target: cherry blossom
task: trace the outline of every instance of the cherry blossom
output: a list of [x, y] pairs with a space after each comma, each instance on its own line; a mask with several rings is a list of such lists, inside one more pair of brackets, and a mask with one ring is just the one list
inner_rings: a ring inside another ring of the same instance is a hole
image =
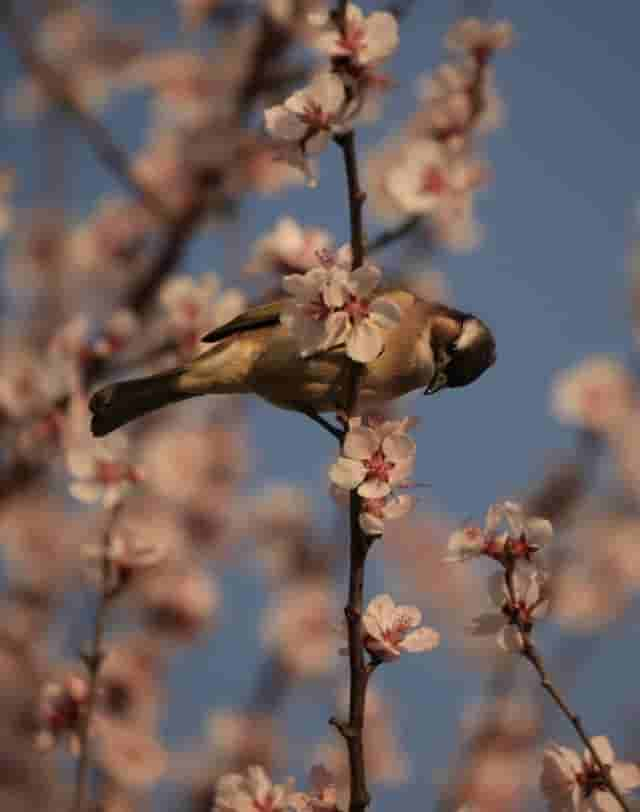
[[[608, 790], [602, 774], [589, 750], [585, 748], [582, 759], [572, 749], [553, 743], [544, 750], [541, 780], [541, 789], [549, 802], [550, 808], [559, 812], [617, 812], [620, 808], [619, 803]], [[640, 785], [640, 768], [634, 763], [616, 761], [614, 751], [607, 737], [597, 736], [590, 739], [591, 743], [602, 762], [610, 771], [610, 776], [622, 793], [626, 794]]]
[[93, 351], [97, 356], [106, 358], [124, 350], [140, 328], [138, 317], [130, 310], [122, 309], [116, 311], [106, 323], [103, 334], [94, 344]]
[[392, 488], [404, 484], [412, 471], [415, 460], [415, 443], [403, 429], [394, 428], [390, 431], [384, 423], [377, 425], [356, 425], [351, 427], [346, 435], [341, 454], [329, 471], [329, 478], [337, 487], [346, 490], [357, 489], [358, 494], [366, 500], [383, 499], [392, 493]]
[[36, 740], [37, 747], [42, 750], [48, 750], [55, 746], [61, 739], [65, 738], [72, 753], [77, 755], [80, 748], [80, 726], [85, 713], [89, 695], [89, 688], [85, 679], [73, 674], [67, 676], [62, 682], [49, 682], [44, 685], [40, 705], [40, 718], [42, 726], [37, 735]]
[[283, 288], [294, 297], [284, 305], [281, 320], [291, 331], [299, 342], [302, 358], [345, 343], [348, 357], [361, 363], [367, 363], [377, 358], [384, 348], [384, 332], [398, 325], [401, 319], [400, 310], [396, 304], [383, 296], [373, 298], [372, 294], [379, 283], [382, 273], [378, 266], [364, 265], [350, 272], [341, 262], [334, 263], [331, 258], [325, 266], [312, 268], [303, 275], [297, 274], [286, 276], [283, 281]]
[[335, 778], [331, 772], [321, 765], [317, 764], [310, 769], [309, 782], [311, 789], [309, 793], [302, 792], [293, 794], [289, 800], [290, 806], [297, 812], [338, 812], [338, 796]]
[[359, 524], [364, 533], [368, 535], [381, 535], [384, 531], [385, 521], [397, 519], [407, 515], [415, 507], [415, 499], [406, 493], [379, 498], [363, 499], [361, 510], [359, 518]]
[[588, 358], [572, 368], [558, 373], [553, 380], [551, 390], [551, 408], [553, 413], [561, 422], [596, 432], [615, 432], [625, 421], [635, 407], [634, 383], [629, 372], [622, 363], [610, 357], [596, 355]]
[[470, 630], [473, 635], [478, 636], [495, 635], [499, 647], [505, 651], [514, 652], [521, 651], [523, 642], [520, 627], [529, 632], [535, 621], [545, 616], [549, 608], [549, 594], [547, 576], [541, 570], [523, 571], [516, 569], [510, 576], [513, 592], [514, 602], [504, 572], [493, 573], [488, 580], [489, 594], [494, 604], [501, 612], [485, 613], [473, 619], [473, 625]]
[[18, 347], [1, 355], [0, 390], [0, 411], [3, 411], [13, 419], [21, 419], [30, 415], [45, 414], [52, 409], [56, 401], [66, 393], [67, 383], [62, 365], [52, 358], [52, 362], [37, 355], [28, 348]]
[[503, 21], [491, 24], [476, 18], [466, 18], [455, 24], [450, 30], [446, 38], [446, 44], [449, 49], [470, 52], [476, 55], [476, 58], [482, 58], [486, 60], [488, 54], [495, 50], [508, 48], [513, 44], [514, 34], [511, 23]]
[[149, 733], [144, 727], [125, 723], [99, 715], [95, 720], [95, 728], [97, 736], [97, 757], [102, 770], [121, 785], [136, 790], [147, 789], [153, 786], [167, 769], [168, 757], [166, 752]]
[[101, 501], [104, 507], [111, 508], [121, 502], [127, 491], [142, 479], [141, 471], [126, 461], [127, 441], [122, 434], [107, 439], [89, 441], [83, 446], [70, 447], [66, 454], [66, 462], [68, 470], [75, 479], [70, 486], [70, 492], [78, 500], [89, 503]]
[[262, 237], [255, 246], [252, 260], [244, 270], [249, 273], [260, 273], [268, 271], [275, 271], [281, 273], [304, 272], [317, 265], [319, 253], [323, 253], [331, 249], [333, 242], [331, 235], [326, 230], [301, 227], [293, 217], [283, 217], [277, 223], [274, 229]]
[[[527, 517], [522, 506], [516, 502], [507, 501], [491, 505], [487, 512], [484, 529], [472, 526], [457, 530], [450, 536], [448, 544], [448, 555], [444, 560], [448, 562], [459, 562], [483, 555], [490, 557], [503, 563], [508, 546], [508, 555], [512, 558], [530, 559], [532, 555], [551, 541], [553, 530], [550, 520], [538, 517]], [[508, 530], [501, 533], [497, 531], [504, 522]]]
[[337, 602], [332, 588], [326, 581], [318, 578], [307, 578], [294, 582], [281, 590], [267, 609], [262, 626], [262, 641], [269, 649], [277, 653], [278, 659], [291, 675], [306, 678], [323, 676], [333, 670], [336, 660], [336, 635], [335, 622]]
[[417, 607], [396, 605], [388, 594], [381, 594], [371, 600], [362, 619], [364, 639], [363, 643], [365, 647], [374, 658], [385, 661], [391, 661], [400, 657], [402, 653], [413, 653], [429, 651], [439, 645], [440, 637], [438, 632], [428, 627], [419, 627], [423, 616]]
[[319, 33], [313, 42], [315, 47], [332, 57], [348, 57], [353, 65], [361, 67], [377, 65], [388, 58], [397, 48], [399, 40], [398, 23], [394, 15], [388, 12], [375, 12], [368, 16], [364, 15], [360, 7], [353, 3], [348, 3], [345, 18], [345, 31], [340, 31], [331, 19], [325, 30]]
[[459, 156], [452, 157], [444, 145], [434, 140], [422, 139], [411, 142], [406, 151], [404, 161], [390, 171], [387, 178], [387, 187], [390, 194], [396, 201], [399, 207], [409, 214], [427, 214], [434, 211], [450, 198], [463, 197], [487, 180], [487, 171], [482, 163]]
[[327, 145], [332, 132], [339, 131], [343, 116], [346, 97], [343, 82], [336, 74], [326, 73], [318, 76], [306, 87], [290, 96], [284, 103], [264, 110], [266, 129], [277, 139], [299, 143], [305, 154], [321, 152]]
[[160, 302], [166, 311], [170, 329], [179, 343], [181, 351], [185, 354], [191, 354], [197, 347], [201, 335], [212, 328], [225, 323], [241, 313], [247, 307], [246, 297], [239, 289], [231, 288], [221, 292], [221, 283], [217, 274], [211, 272], [202, 274], [197, 281], [189, 276], [179, 276], [172, 279], [164, 285], [159, 294]]
[[232, 773], [223, 776], [217, 781], [215, 799], [214, 812], [255, 812], [259, 809], [263, 812], [286, 812], [288, 807], [293, 788], [293, 779], [289, 779], [286, 784], [273, 784], [262, 766], [249, 766], [245, 774]]

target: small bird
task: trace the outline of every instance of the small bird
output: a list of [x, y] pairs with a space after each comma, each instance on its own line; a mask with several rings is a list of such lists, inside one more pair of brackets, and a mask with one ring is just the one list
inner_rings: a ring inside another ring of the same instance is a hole
[[[317, 419], [320, 412], [333, 412], [345, 409], [350, 376], [344, 344], [302, 358], [296, 336], [279, 320], [285, 299], [256, 306], [206, 335], [202, 340], [214, 346], [179, 368], [148, 377], [113, 383], [97, 391], [88, 405], [93, 414], [91, 428], [94, 436], [103, 436], [138, 417], [172, 403], [199, 395], [252, 392], [280, 408], [302, 412]], [[471, 383], [495, 362], [495, 340], [489, 328], [480, 319], [442, 304], [423, 300], [407, 290], [397, 288], [383, 291], [400, 309], [403, 318], [397, 326], [383, 330], [384, 348], [378, 357], [364, 366], [359, 380], [358, 406], [367, 406], [399, 397], [413, 390], [425, 387], [425, 394], [432, 394], [446, 387], [460, 387]]]

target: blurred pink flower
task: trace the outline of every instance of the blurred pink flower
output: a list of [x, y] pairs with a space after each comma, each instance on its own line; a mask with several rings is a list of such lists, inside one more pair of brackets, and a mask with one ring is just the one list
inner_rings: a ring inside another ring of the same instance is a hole
[[255, 812], [259, 810], [266, 812], [286, 812], [293, 788], [293, 779], [289, 779], [286, 784], [273, 784], [264, 769], [260, 766], [249, 766], [245, 774], [232, 773], [222, 776], [218, 781], [216, 787], [214, 812]]
[[514, 37], [513, 27], [510, 22], [504, 21], [489, 23], [477, 18], [467, 18], [459, 21], [448, 32], [445, 42], [448, 49], [469, 52], [485, 60], [494, 50], [510, 48], [513, 43]]
[[65, 738], [72, 754], [78, 756], [80, 747], [80, 729], [87, 705], [89, 694], [89, 688], [86, 679], [70, 673], [62, 682], [49, 682], [44, 685], [41, 698], [39, 711], [41, 726], [36, 738], [36, 744], [39, 749], [49, 750]]
[[[549, 802], [550, 808], [559, 812], [617, 812], [620, 807], [619, 803], [607, 789], [601, 773], [587, 747], [581, 760], [575, 751], [561, 745], [551, 744], [544, 750], [541, 780], [541, 789]], [[640, 785], [640, 768], [634, 763], [616, 761], [614, 751], [606, 736], [591, 737], [591, 743], [601, 760], [610, 770], [611, 777], [622, 793], [626, 794]]]
[[274, 229], [259, 239], [254, 248], [253, 257], [245, 268], [245, 272], [253, 274], [274, 271], [281, 274], [306, 271], [318, 263], [317, 254], [331, 249], [334, 240], [326, 230], [302, 227], [291, 217], [280, 218]]
[[326, 580], [305, 578], [281, 589], [267, 609], [262, 624], [262, 640], [266, 647], [275, 653], [282, 664], [294, 676], [301, 678], [316, 678], [332, 672], [337, 660], [336, 599], [332, 588]]
[[309, 782], [311, 791], [307, 793], [303, 792], [295, 793], [289, 799], [290, 806], [297, 812], [338, 812], [338, 795], [334, 776], [322, 765], [316, 764], [310, 769]]
[[371, 600], [362, 619], [365, 647], [374, 658], [385, 661], [391, 661], [400, 657], [402, 653], [413, 653], [429, 651], [438, 646], [440, 641], [439, 633], [428, 627], [419, 627], [423, 616], [417, 607], [396, 605], [390, 595], [382, 594]]
[[70, 486], [70, 492], [78, 500], [89, 503], [100, 502], [107, 508], [111, 508], [120, 503], [129, 489], [143, 479], [142, 471], [127, 461], [127, 441], [125, 435], [119, 434], [106, 439], [88, 440], [86, 445], [68, 447], [66, 453], [66, 462], [68, 470], [75, 480]]
[[119, 784], [134, 790], [148, 789], [158, 782], [167, 769], [168, 755], [151, 734], [142, 727], [97, 716], [95, 722], [98, 761], [102, 769]]
[[552, 383], [551, 394], [551, 411], [561, 422], [597, 432], [615, 432], [625, 421], [635, 407], [636, 399], [633, 380], [629, 372], [620, 361], [604, 356], [595, 355], [587, 358], [575, 366], [556, 375]]

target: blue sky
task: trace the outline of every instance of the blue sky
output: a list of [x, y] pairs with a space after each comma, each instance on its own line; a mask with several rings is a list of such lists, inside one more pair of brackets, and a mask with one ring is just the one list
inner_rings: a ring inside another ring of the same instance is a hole
[[[640, 7], [633, 3], [544, 2], [492, 4], [495, 17], [510, 17], [518, 36], [517, 47], [497, 59], [497, 85], [507, 105], [507, 125], [488, 140], [496, 180], [479, 202], [477, 213], [487, 232], [481, 248], [469, 256], [436, 255], [433, 266], [444, 273], [454, 293], [454, 304], [479, 315], [495, 329], [499, 363], [470, 389], [410, 400], [406, 409], [423, 417], [417, 435], [419, 459], [416, 480], [430, 483], [426, 501], [460, 518], [481, 516], [490, 502], [516, 495], [534, 481], [556, 450], [571, 447], [574, 437], [549, 416], [549, 388], [553, 373], [595, 351], [627, 356], [631, 349], [625, 267], [640, 184], [638, 91]], [[374, 794], [376, 810], [431, 806], [435, 792], [431, 770], [445, 768], [464, 703], [481, 692], [481, 677], [445, 646], [441, 652], [383, 669], [374, 677], [383, 690], [398, 698], [402, 738], [414, 763], [414, 776], [407, 788]], [[166, 725], [174, 743], [198, 733], [207, 706], [240, 704], [250, 695], [253, 672], [261, 656], [255, 634], [255, 612], [265, 599], [250, 576], [232, 576], [226, 582], [223, 628], [172, 670], [172, 708]], [[241, 225], [205, 235], [194, 244], [180, 271], [196, 274], [204, 270], [224, 271], [231, 280], [245, 244], [292, 210], [303, 223], [330, 229], [341, 243], [349, 235], [343, 183], [338, 151], [323, 158], [319, 189], [301, 189], [276, 200], [247, 200]], [[306, 421], [254, 400], [249, 411], [256, 463], [252, 485], [259, 489], [264, 479], [293, 478], [314, 493], [319, 520], [328, 525], [332, 508], [327, 496], [326, 468], [335, 455], [332, 440]], [[358, 137], [363, 152], [412, 110], [415, 77], [435, 66], [443, 56], [440, 41], [455, 12], [454, 3], [419, 1], [401, 29], [401, 47], [391, 69], [398, 83], [384, 120]], [[71, 207], [80, 217], [96, 196], [118, 185], [98, 168], [80, 138], [74, 138], [63, 169]], [[18, 126], [0, 132], [0, 161], [28, 168], [18, 197], [26, 206], [39, 183], [38, 135]], [[152, 41], [163, 42], [174, 28], [175, 12], [169, 0], [131, 4], [118, 0], [112, 5], [118, 18], [150, 26]], [[296, 736], [313, 729], [315, 741], [323, 738], [332, 699], [320, 691], [309, 704], [304, 690], [286, 712]], [[144, 141], [144, 120], [138, 103], [124, 99], [107, 111], [106, 120], [130, 150]], [[585, 666], [579, 697], [605, 675], [597, 657]], [[605, 708], [589, 702], [597, 726], [613, 722], [616, 706], [600, 693]], [[6, 90], [16, 69], [11, 52], [1, 49], [0, 74]], [[376, 556], [371, 583], [390, 587]], [[304, 757], [297, 753], [291, 766], [299, 775]], [[614, 637], [601, 654], [625, 644]], [[628, 685], [616, 676], [614, 696]], [[399, 254], [390, 251], [385, 261], [397, 265]], [[380, 227], [371, 219], [370, 233]], [[565, 728], [563, 741], [573, 741]]]

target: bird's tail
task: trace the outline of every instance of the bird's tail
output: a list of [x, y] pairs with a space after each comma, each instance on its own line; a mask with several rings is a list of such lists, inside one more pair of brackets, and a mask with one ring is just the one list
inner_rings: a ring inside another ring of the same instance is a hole
[[180, 401], [201, 393], [194, 391], [189, 392], [179, 389], [179, 379], [184, 370], [179, 369], [147, 377], [110, 384], [96, 392], [89, 401], [89, 408], [92, 413], [91, 430], [95, 436], [100, 437], [141, 416], [169, 404]]

